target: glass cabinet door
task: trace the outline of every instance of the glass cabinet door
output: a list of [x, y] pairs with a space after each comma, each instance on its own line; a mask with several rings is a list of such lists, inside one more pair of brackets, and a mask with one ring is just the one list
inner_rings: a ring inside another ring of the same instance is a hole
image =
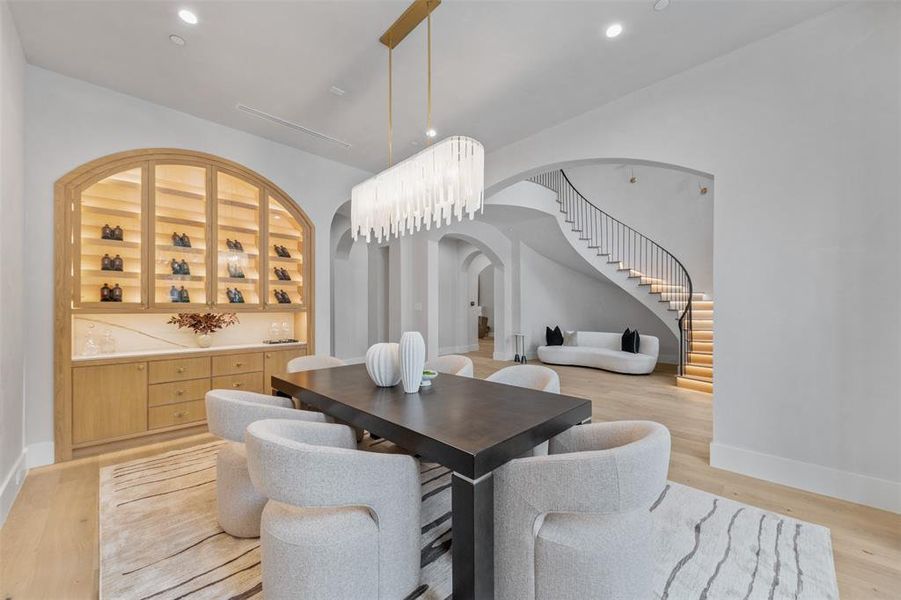
[[208, 303], [207, 253], [209, 234], [207, 223], [207, 169], [201, 166], [162, 164], [153, 166], [154, 229], [152, 298], [155, 305], [204, 305]]
[[259, 187], [231, 174], [219, 171], [216, 175], [217, 179], [217, 281], [215, 302], [219, 305], [227, 305], [232, 308], [261, 307], [261, 258], [260, 253], [261, 191]]
[[273, 304], [293, 305], [299, 307], [305, 306], [306, 300], [304, 283], [305, 275], [305, 235], [304, 228], [276, 197], [269, 194], [268, 201], [268, 232], [269, 236], [268, 259], [268, 303]]
[[143, 295], [142, 261], [143, 189], [143, 169], [139, 166], [104, 178], [80, 191], [75, 207], [75, 251], [73, 299], [76, 306], [100, 306], [110, 308], [142, 306], [145, 302]]

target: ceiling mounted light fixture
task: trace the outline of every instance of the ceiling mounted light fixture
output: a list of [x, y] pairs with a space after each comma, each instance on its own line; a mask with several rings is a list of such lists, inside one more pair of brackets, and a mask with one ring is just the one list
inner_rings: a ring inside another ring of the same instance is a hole
[[484, 185], [484, 150], [482, 144], [470, 137], [452, 136], [432, 145], [396, 165], [392, 165], [393, 121], [392, 104], [392, 50], [424, 20], [428, 20], [428, 71], [426, 136], [430, 143], [437, 134], [432, 126], [431, 109], [431, 12], [440, 4], [440, 0], [415, 0], [379, 39], [388, 49], [388, 108], [387, 141], [388, 169], [352, 188], [351, 230], [354, 241], [362, 234], [368, 243], [374, 235], [378, 242], [425, 228], [430, 229], [433, 222], [440, 228], [442, 221], [450, 225], [453, 219], [462, 220], [465, 213], [471, 220], [483, 207]]
[[195, 13], [187, 9], [182, 9], [178, 11], [178, 15], [182, 21], [188, 24], [193, 25], [198, 24], [198, 18]]
[[606, 37], [611, 39], [617, 37], [621, 34], [623, 30], [623, 26], [619, 23], [614, 23], [607, 27], [606, 32]]
[[171, 34], [169, 37], [170, 41], [174, 44], [178, 46], [184, 46], [186, 42], [183, 38], [175, 34]]
[[653, 5], [653, 9], [656, 11], [661, 11], [667, 9], [670, 4], [670, 0], [656, 0]]

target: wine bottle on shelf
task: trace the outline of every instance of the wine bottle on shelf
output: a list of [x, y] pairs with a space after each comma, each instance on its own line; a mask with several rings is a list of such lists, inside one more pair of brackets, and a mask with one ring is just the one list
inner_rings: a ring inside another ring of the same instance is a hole
[[182, 238], [175, 232], [173, 232], [171, 237], [172, 243], [173, 246], [177, 247], [181, 247], [183, 246], [182, 242]]
[[190, 267], [188, 263], [187, 263], [185, 259], [182, 259], [179, 264], [179, 270], [180, 274], [185, 275], [190, 275]]
[[192, 247], [190, 238], [189, 237], [186, 233], [182, 233], [181, 237], [182, 245], [183, 247], [190, 248]]
[[229, 238], [227, 238], [226, 241], [226, 246], [228, 250], [232, 250], [233, 251], [236, 249], [233, 241]]
[[281, 270], [277, 267], [273, 267], [274, 272], [278, 280], [282, 280]]
[[242, 243], [238, 240], [237, 239], [233, 241], [234, 245], [234, 249], [239, 252], [244, 252], [244, 248]]
[[245, 303], [245, 298], [244, 300], [243, 294], [239, 289], [235, 288], [234, 293], [235, 294], [237, 303]]
[[106, 282], [100, 289], [100, 302], [107, 302], [111, 301], [111, 289]]
[[106, 223], [101, 230], [101, 238], [107, 240], [113, 239], [113, 229]]
[[226, 295], [229, 303], [235, 303], [235, 299], [234, 294], [232, 289], [227, 287], [226, 290]]
[[111, 301], [116, 302], [123, 302], [123, 291], [117, 282], [110, 292]]
[[273, 247], [274, 251], [278, 257], [283, 257], [282, 250], [281, 252], [281, 248], [278, 244], [274, 244]]
[[108, 271], [113, 269], [113, 263], [111, 257], [105, 253], [101, 260], [101, 270]]
[[120, 271], [120, 272], [124, 270], [124, 261], [122, 257], [118, 254], [114, 257], [111, 262], [112, 270], [116, 271]]
[[173, 285], [170, 289], [169, 293], [170, 301], [174, 303], [180, 302], [180, 294], [178, 289]]
[[179, 293], [179, 301], [183, 303], [189, 303], [190, 301], [189, 292], [184, 286], [180, 286]]
[[178, 261], [176, 258], [172, 258], [170, 262], [170, 267], [172, 275], [176, 275], [180, 274], [180, 266]]
[[291, 277], [288, 271], [284, 268], [281, 269], [281, 270], [283, 277], [283, 279], [287, 281], [291, 281]]
[[117, 240], [118, 241], [123, 241], [124, 233], [123, 228], [122, 230], [121, 226], [117, 225], [113, 230], [113, 239]]

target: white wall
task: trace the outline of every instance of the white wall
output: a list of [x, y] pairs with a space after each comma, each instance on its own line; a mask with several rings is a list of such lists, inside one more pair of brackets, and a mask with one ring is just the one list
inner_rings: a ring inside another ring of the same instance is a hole
[[281, 186], [307, 213], [316, 227], [316, 317], [316, 352], [330, 353], [329, 229], [335, 209], [348, 199], [351, 187], [368, 176], [365, 172], [142, 100], [38, 68], [26, 67], [25, 178], [25, 237], [28, 248], [23, 285], [29, 298], [24, 321], [29, 340], [25, 354], [27, 413], [26, 443], [49, 442], [53, 440], [52, 365], [53, 184], [58, 178], [87, 161], [119, 151], [149, 147], [171, 147], [192, 149], [215, 154], [247, 166]]
[[851, 3], [493, 152], [486, 157], [488, 192], [546, 165], [588, 158], [626, 157], [686, 166], [715, 175], [716, 209], [714, 217], [715, 379], [713, 466], [901, 512], [901, 247], [898, 240], [901, 229], [901, 124], [898, 119], [901, 106], [901, 6], [891, 3]]
[[615, 284], [583, 274], [544, 256], [523, 243], [521, 250], [521, 293], [522, 330], [525, 335], [527, 357], [535, 356], [537, 347], [546, 343], [546, 327], [560, 326], [561, 330], [620, 332], [627, 327], [639, 330], [641, 334], [658, 337], [660, 341], [660, 358], [662, 362], [678, 362], [678, 349], [676, 341], [666, 326], [643, 306]]
[[23, 380], [24, 368], [22, 351], [24, 313], [24, 289], [22, 284], [24, 253], [23, 243], [24, 211], [23, 178], [24, 138], [24, 56], [13, 20], [6, 2], [0, 2], [0, 216], [0, 281], [4, 282], [0, 300], [0, 525], [2, 525], [19, 489], [26, 464], [25, 452]]
[[494, 277], [495, 275], [494, 268], [489, 265], [482, 270], [478, 276], [478, 304], [482, 309], [482, 316], [486, 317], [488, 325], [491, 329], [489, 333], [493, 336], [494, 320]]
[[[646, 236], [674, 255], [688, 270], [695, 291], [713, 294], [713, 255], [714, 183], [712, 178], [670, 168], [640, 164], [605, 163], [564, 169], [567, 176], [576, 188], [590, 201], [612, 216]], [[707, 194], [701, 195], [698, 188], [702, 185], [708, 188]], [[630, 183], [630, 177], [634, 172], [636, 183]]]
[[463, 304], [466, 293], [465, 287], [467, 283], [461, 265], [463, 258], [463, 252], [471, 248], [468, 244], [452, 238], [443, 238], [438, 245], [438, 291], [439, 295], [438, 310], [438, 338], [439, 354], [455, 353], [461, 350], [457, 348], [463, 344], [462, 340], [465, 335], [465, 316], [467, 312], [467, 306]]

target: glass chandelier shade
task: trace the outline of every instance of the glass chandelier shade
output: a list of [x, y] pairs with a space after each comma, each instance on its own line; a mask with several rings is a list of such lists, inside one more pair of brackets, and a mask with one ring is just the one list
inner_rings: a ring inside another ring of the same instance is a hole
[[463, 136], [452, 136], [432, 145], [356, 186], [352, 189], [351, 230], [354, 241], [362, 234], [368, 243], [374, 237], [378, 242], [418, 231], [423, 227], [428, 231], [434, 223], [437, 229], [443, 222], [450, 226], [454, 218], [460, 222], [465, 214], [471, 219], [483, 209], [484, 191], [484, 148], [477, 140]]

